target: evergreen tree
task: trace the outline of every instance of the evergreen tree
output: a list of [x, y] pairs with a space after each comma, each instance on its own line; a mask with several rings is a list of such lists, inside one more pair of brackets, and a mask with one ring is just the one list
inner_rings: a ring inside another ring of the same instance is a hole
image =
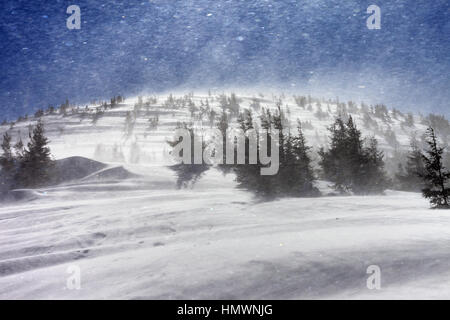
[[[209, 111], [207, 113], [208, 118], [210, 127], [212, 128], [214, 124], [216, 117], [216, 112], [213, 110], [208, 108]], [[208, 104], [208, 101], [207, 102]]]
[[44, 126], [42, 122], [38, 121], [37, 125], [29, 135], [30, 139], [21, 159], [16, 179], [20, 186], [25, 187], [37, 187], [46, 183], [51, 179], [51, 171], [53, 168], [53, 163], [48, 145], [48, 140], [44, 134]]
[[378, 150], [378, 141], [373, 137], [369, 139], [368, 146], [363, 150], [363, 154], [361, 170], [359, 184], [355, 186], [353, 191], [357, 194], [378, 194], [383, 192], [387, 188], [390, 183], [389, 179], [386, 176], [384, 169], [384, 153]]
[[318, 191], [314, 186], [314, 181], [315, 179], [311, 164], [311, 159], [309, 155], [310, 147], [306, 145], [306, 141], [301, 127], [301, 123], [298, 119], [297, 124], [297, 135], [288, 137], [284, 147], [285, 153], [284, 159], [287, 170], [282, 170], [280, 177], [286, 184], [285, 188], [287, 193], [294, 196], [310, 196], [317, 195]]
[[[249, 139], [247, 134], [245, 141], [246, 144], [245, 153], [246, 166], [238, 165], [234, 166], [234, 170], [238, 186], [254, 193], [260, 198], [268, 200], [278, 197], [292, 196], [297, 197], [318, 195], [318, 191], [314, 186], [314, 176], [311, 164], [309, 153], [310, 148], [306, 145], [306, 141], [301, 128], [301, 123], [298, 121], [298, 132], [296, 136], [286, 132], [287, 125], [283, 114], [279, 108], [272, 116], [269, 111], [265, 111], [261, 117], [262, 123], [262, 130], [266, 133], [270, 133], [272, 127], [279, 131], [279, 169], [277, 174], [272, 176], [265, 176], [261, 175], [261, 170], [262, 166], [259, 157], [259, 149], [261, 145], [267, 143], [268, 149], [272, 142], [269, 135], [267, 140], [263, 139], [264, 135], [260, 136], [257, 129], [256, 131], [258, 144], [257, 147], [258, 160], [257, 164], [249, 164]], [[239, 122], [242, 129], [246, 132], [255, 127], [252, 123], [251, 113], [248, 112], [240, 118]]]
[[[195, 156], [195, 149], [194, 147], [196, 143], [201, 143], [202, 147], [202, 154], [206, 147], [206, 145], [201, 136], [196, 133], [193, 127], [186, 124], [187, 123], [177, 124], [177, 129], [182, 128], [188, 130], [190, 134], [191, 142], [190, 140], [191, 152], [191, 156], [190, 163], [184, 163], [184, 162], [174, 165], [170, 166], [170, 169], [174, 171], [177, 176], [177, 188], [185, 188], [192, 187], [201, 177], [205, 172], [209, 170], [210, 166], [203, 162], [203, 160], [201, 164], [194, 164]], [[168, 141], [166, 142], [172, 147], [174, 147], [183, 140], [180, 136], [178, 140]], [[179, 156], [183, 156], [182, 151], [181, 151]]]
[[347, 167], [348, 161], [346, 152], [347, 132], [344, 123], [341, 118], [337, 118], [334, 123], [329, 129], [331, 134], [331, 138], [329, 150], [325, 151], [323, 148], [319, 151], [319, 155], [321, 158], [320, 164], [325, 178], [333, 182], [334, 188], [340, 192], [346, 192], [350, 187], [350, 183], [348, 173], [343, 169]]
[[[236, 180], [238, 187], [253, 192], [258, 197], [262, 199], [273, 199], [279, 192], [276, 183], [276, 178], [273, 176], [261, 176], [261, 170], [262, 166], [260, 162], [259, 152], [260, 144], [265, 143], [269, 146], [270, 143], [270, 137], [268, 137], [269, 140], [259, 139], [260, 137], [258, 130], [255, 130], [257, 142], [256, 150], [257, 156], [257, 164], [249, 164], [249, 150], [250, 152], [249, 143], [248, 130], [254, 129], [251, 112], [246, 112], [239, 121], [241, 129], [246, 133], [245, 140], [245, 161], [246, 165], [234, 165], [230, 167], [236, 175]], [[266, 133], [270, 133], [270, 128], [274, 122], [268, 110], [267, 113], [263, 110], [263, 114], [260, 116], [263, 128]], [[237, 153], [237, 145], [234, 152]]]
[[[243, 140], [238, 140], [245, 142], [245, 165], [237, 164], [226, 164], [227, 129], [229, 128], [229, 112], [224, 108], [218, 118], [217, 127], [223, 135], [223, 164], [217, 167], [225, 173], [232, 172], [236, 175], [236, 181], [239, 187], [251, 191], [260, 199], [272, 199], [276, 197], [293, 196], [315, 196], [320, 193], [314, 186], [314, 176], [309, 153], [310, 149], [307, 144], [299, 121], [296, 135], [290, 135], [288, 122], [279, 106], [273, 114], [267, 109], [262, 111], [261, 122], [262, 132], [268, 134], [266, 139], [264, 134], [260, 133], [258, 126], [254, 124], [251, 110], [245, 110], [237, 115], [237, 125], [244, 132], [245, 136]], [[268, 144], [267, 150], [271, 150], [270, 146], [272, 142], [270, 134], [276, 129], [279, 133], [278, 141], [279, 147], [279, 169], [277, 175], [261, 175], [262, 166], [259, 155], [259, 150], [262, 144]], [[182, 163], [171, 167], [178, 177], [177, 182], [178, 187], [187, 187], [196, 182], [210, 166], [205, 164], [188, 164]], [[250, 162], [250, 133], [256, 135], [256, 164]], [[181, 123], [178, 127], [188, 129], [191, 135], [191, 144], [193, 147], [195, 139], [199, 139], [192, 127]], [[239, 147], [243, 147], [236, 144], [231, 149], [235, 158]], [[167, 142], [173, 147], [181, 140]], [[202, 143], [204, 149], [206, 144]]]
[[40, 118], [40, 117], [44, 116], [44, 111], [42, 109], [38, 109], [35, 113], [35, 115], [34, 113], [35, 118]]
[[250, 105], [251, 108], [256, 111], [259, 111], [261, 108], [260, 100], [256, 98], [252, 98], [252, 101]]
[[447, 183], [450, 177], [450, 172], [445, 169], [442, 162], [442, 156], [444, 149], [438, 146], [436, 137], [433, 127], [428, 127], [426, 134], [426, 141], [430, 149], [426, 151], [426, 155], [422, 156], [425, 166], [425, 173], [423, 178], [427, 186], [422, 191], [423, 196], [429, 200], [433, 208], [437, 208], [450, 209], [449, 200], [450, 189], [447, 187]]
[[229, 118], [227, 112], [223, 109], [217, 124], [217, 129], [221, 132], [223, 139], [223, 148], [222, 152], [223, 158], [223, 165], [219, 165], [219, 169], [225, 174], [230, 172], [231, 169], [227, 166], [225, 165], [226, 163], [226, 155], [227, 135], [227, 131], [229, 127]]
[[20, 131], [19, 133], [19, 138], [18, 142], [14, 145], [15, 154], [18, 161], [21, 161], [22, 157], [23, 159], [24, 149], [24, 145], [21, 137], [20, 136]]
[[278, 105], [276, 110], [272, 118], [272, 122], [274, 129], [278, 130], [279, 134], [279, 145], [281, 150], [280, 155], [280, 163], [284, 163], [284, 157], [285, 153], [283, 149], [284, 149], [286, 140], [284, 131], [285, 127], [284, 122], [285, 124], [285, 117], [283, 112], [280, 107], [280, 105]]
[[272, 114], [271, 114], [270, 110], [263, 108], [260, 117], [261, 125], [262, 129], [263, 129], [269, 132], [271, 127], [271, 125], [273, 122]]
[[410, 145], [410, 149], [405, 166], [399, 165], [399, 171], [396, 176], [400, 190], [411, 191], [421, 191], [425, 186], [422, 178], [425, 174], [425, 170], [422, 153], [418, 147], [418, 143], [415, 139], [411, 139]]
[[104, 111], [100, 110], [102, 109], [98, 107], [93, 115], [92, 122], [93, 125], [96, 125], [99, 119], [104, 115]]
[[321, 159], [320, 163], [323, 172], [324, 178], [332, 182], [336, 190], [342, 193], [351, 191], [355, 194], [381, 193], [389, 184], [384, 171], [383, 153], [378, 150], [377, 142], [374, 138], [370, 139], [367, 147], [364, 146], [364, 140], [361, 136], [361, 132], [356, 127], [351, 116], [345, 125], [341, 118], [337, 118], [334, 124], [329, 129], [331, 133], [331, 140], [330, 147], [326, 152], [323, 148], [319, 152]]
[[230, 111], [231, 115], [238, 115], [240, 111], [240, 107], [238, 99], [236, 95], [237, 94], [231, 93], [231, 95], [229, 99], [228, 100], [228, 107]]
[[295, 96], [294, 94], [294, 99], [296, 103], [300, 108], [305, 109], [306, 103], [307, 105], [307, 101], [306, 97], [302, 96]]
[[[355, 193], [367, 193], [362, 190], [370, 183], [367, 175], [372, 168], [368, 168], [372, 163], [370, 159], [371, 153], [369, 150], [364, 150], [364, 142], [361, 136], [361, 132], [356, 127], [351, 116], [348, 119], [346, 126], [346, 136], [344, 150], [346, 161], [343, 165], [342, 170], [343, 170], [349, 184], [350, 189]], [[378, 151], [374, 149], [375, 154]], [[373, 155], [376, 159], [376, 155]]]
[[11, 148], [11, 136], [10, 136], [7, 131], [3, 136], [3, 140], [1, 146], [2, 150], [2, 154], [0, 157], [0, 164], [2, 168], [6, 170], [12, 166], [13, 166], [14, 162], [13, 156]]
[[0, 190], [7, 190], [11, 187], [13, 175], [15, 168], [15, 163], [13, 155], [11, 149], [11, 136], [6, 132], [3, 136], [3, 140], [1, 146], [2, 150], [2, 154], [0, 157], [0, 169], [1, 167], [0, 176], [1, 181], [0, 184]]
[[159, 119], [159, 115], [157, 115], [154, 117], [149, 118], [148, 123], [149, 121], [148, 129], [146, 130], [153, 131], [158, 129]]
[[60, 109], [60, 115], [61, 113], [64, 117], [67, 116], [67, 109], [68, 109], [70, 105], [68, 99], [66, 99], [65, 103], [61, 104]]
[[136, 120], [135, 114], [132, 114], [132, 112], [128, 111], [126, 114], [125, 124], [124, 133], [125, 138], [127, 139], [131, 137], [133, 133]]

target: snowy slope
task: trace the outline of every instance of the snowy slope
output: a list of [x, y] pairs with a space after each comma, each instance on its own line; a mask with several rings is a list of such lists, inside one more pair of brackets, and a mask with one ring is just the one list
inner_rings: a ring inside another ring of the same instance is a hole
[[[192, 189], [176, 190], [174, 173], [165, 166], [170, 163], [166, 141], [170, 138], [177, 121], [191, 121], [188, 109], [167, 109], [162, 105], [166, 97], [158, 96], [158, 102], [147, 115], [144, 109], [139, 116], [132, 137], [124, 139], [125, 112], [132, 110], [137, 99], [128, 99], [117, 108], [107, 110], [95, 125], [87, 118], [81, 121], [78, 116], [49, 115], [43, 118], [55, 158], [60, 159], [72, 156], [81, 156], [106, 162], [110, 165], [121, 165], [136, 175], [128, 179], [98, 180], [79, 180], [72, 183], [30, 191], [34, 196], [23, 201], [0, 203], [0, 298], [8, 299], [25, 298], [39, 299], [86, 298], [190, 298], [277, 299], [323, 298], [450, 298], [449, 277], [450, 215], [444, 211], [432, 211], [419, 194], [388, 191], [386, 196], [360, 197], [326, 197], [311, 199], [286, 199], [265, 203], [257, 203], [250, 193], [235, 189], [233, 178], [211, 169]], [[305, 131], [309, 144], [317, 148], [325, 143], [326, 128], [332, 121], [337, 109], [336, 104], [330, 103], [329, 119], [319, 120], [314, 114], [318, 107], [314, 102], [311, 111], [298, 107], [292, 97], [283, 98], [283, 108], [289, 107], [292, 120], [311, 121], [314, 129]], [[423, 131], [426, 127], [416, 122], [415, 128], [403, 129], [401, 118], [390, 123], [402, 147], [407, 147], [410, 131]], [[382, 270], [381, 290], [370, 291], [366, 286], [366, 268], [377, 264]], [[81, 290], [70, 290], [66, 285], [71, 265], [81, 270]], [[16, 141], [19, 130], [25, 140], [29, 121], [18, 122], [10, 131]], [[261, 106], [275, 108], [279, 96], [265, 95], [261, 100]], [[153, 116], [157, 111], [161, 121], [156, 131], [147, 131], [149, 117]], [[196, 103], [208, 99], [213, 108], [218, 106], [217, 98], [197, 94], [192, 98]], [[249, 106], [256, 94], [240, 96], [242, 108]], [[367, 134], [376, 134], [387, 153], [393, 150], [378, 133], [362, 129]], [[139, 161], [132, 161], [130, 153], [135, 142], [139, 147]], [[123, 153], [123, 158], [111, 156], [113, 148]], [[363, 115], [355, 113], [356, 122], [361, 123]], [[322, 109], [327, 110], [327, 102], [321, 102]], [[89, 109], [92, 114], [96, 105], [90, 105]], [[2, 125], [0, 133], [10, 128]], [[379, 127], [387, 126], [379, 120]]]
[[[450, 217], [445, 211], [427, 211], [427, 203], [416, 194], [390, 192], [389, 196], [320, 198], [313, 201], [309, 199], [290, 199], [268, 203], [253, 203], [248, 194], [224, 187], [210, 186], [204, 180], [198, 190], [176, 191], [163, 186], [140, 186], [127, 191], [127, 184], [116, 185], [114, 190], [98, 188], [85, 193], [76, 188], [47, 190], [42, 200], [0, 208], [0, 297], [9, 299], [24, 298], [42, 299], [83, 298], [186, 298], [230, 298], [234, 299], [255, 298], [280, 299], [317, 298], [450, 298], [449, 276]], [[381, 290], [371, 291], [366, 288], [366, 270], [369, 265], [377, 265], [382, 269]], [[69, 266], [78, 266], [81, 271], [81, 290], [66, 289]]]
[[[168, 108], [163, 105], [169, 94], [156, 96], [158, 103], [150, 105], [149, 112], [144, 106], [139, 113], [132, 137], [125, 139], [124, 132], [126, 112], [133, 110], [138, 98], [128, 99], [118, 107], [106, 110], [104, 114], [94, 126], [91, 119], [98, 105], [88, 105], [89, 113], [83, 118], [79, 115], [70, 115], [70, 107], [66, 118], [59, 115], [47, 115], [42, 118], [46, 126], [47, 134], [51, 141], [51, 149], [53, 154], [57, 159], [74, 156], [94, 157], [96, 147], [100, 144], [111, 147], [117, 145], [122, 149], [126, 162], [129, 157], [130, 145], [136, 141], [144, 155], [144, 164], [167, 164], [168, 159], [163, 157], [167, 152], [168, 147], [164, 142], [171, 137], [177, 121], [194, 122], [197, 128], [202, 126], [209, 129], [208, 119], [204, 116], [203, 121], [191, 117], [188, 107], [180, 108]], [[312, 127], [306, 126], [304, 130], [308, 143], [316, 149], [327, 144], [328, 128], [340, 113], [335, 101], [316, 98], [303, 109], [297, 105], [293, 96], [277, 93], [245, 93], [241, 95], [237, 94], [242, 109], [249, 108], [254, 98], [259, 99], [261, 107], [274, 110], [280, 99], [283, 111], [289, 115], [291, 126], [295, 126], [297, 119], [310, 123]], [[391, 119], [387, 123], [372, 115], [372, 119], [376, 124], [366, 129], [363, 124], [363, 114], [360, 103], [356, 103], [357, 107], [357, 112], [348, 112], [354, 119], [365, 136], [375, 136], [388, 157], [391, 155], [396, 147], [399, 150], [408, 150], [411, 135], [419, 136], [424, 133], [426, 127], [421, 120], [422, 116], [414, 115], [414, 127], [406, 127], [402, 125], [406, 118], [406, 114], [393, 116], [392, 110], [388, 110]], [[12, 135], [17, 137], [20, 130], [21, 138], [26, 139], [28, 132], [28, 126], [37, 120], [30, 117], [30, 121], [17, 122], [11, 130], [9, 125], [0, 126], [0, 133], [7, 131]], [[200, 106], [200, 101], [208, 102], [213, 109], [220, 113], [219, 102], [220, 91], [210, 95], [206, 93], [193, 94], [191, 100]], [[159, 125], [156, 131], [148, 132], [148, 120], [155, 115], [159, 115]], [[389, 129], [395, 134], [398, 143], [395, 147], [387, 142], [385, 134]], [[327, 118], [320, 119], [315, 115], [320, 108]], [[187, 93], [180, 93], [174, 98], [183, 98]], [[254, 110], [254, 119], [257, 120], [259, 112]], [[147, 97], [143, 96], [143, 102], [147, 101]], [[82, 112], [85, 106], [79, 106]]]

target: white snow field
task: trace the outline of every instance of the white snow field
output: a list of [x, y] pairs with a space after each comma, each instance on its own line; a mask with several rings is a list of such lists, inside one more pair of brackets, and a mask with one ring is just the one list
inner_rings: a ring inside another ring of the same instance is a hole
[[[167, 166], [165, 139], [169, 138], [177, 121], [189, 118], [187, 110], [166, 110], [160, 104], [165, 98], [159, 96], [159, 105], [152, 107], [160, 113], [160, 127], [144, 136], [145, 118], [138, 118], [133, 137], [127, 141], [123, 137], [125, 111], [132, 109], [136, 100], [126, 100], [126, 104], [107, 112], [95, 126], [88, 120], [81, 121], [75, 116], [52, 115], [43, 117], [51, 144], [51, 150], [56, 159], [81, 156], [106, 162], [110, 168], [121, 167], [137, 175], [126, 178], [112, 175], [96, 175], [37, 190], [17, 191], [22, 199], [0, 203], [0, 299], [319, 299], [361, 299], [410, 298], [415, 299], [450, 298], [450, 212], [431, 209], [420, 194], [390, 191], [383, 196], [358, 196], [284, 199], [268, 202], [257, 201], [250, 192], [236, 189], [232, 175], [224, 176], [214, 169], [209, 170], [193, 188], [176, 190], [174, 173]], [[311, 120], [322, 137], [327, 134], [324, 129], [332, 120], [317, 121], [310, 112], [296, 109], [294, 103], [290, 103], [292, 119]], [[367, 286], [367, 268], [374, 265], [381, 269], [381, 289], [371, 291]], [[108, 161], [106, 153], [95, 152], [100, 143], [107, 149], [117, 147], [125, 156], [120, 160]], [[29, 121], [23, 121], [12, 127], [0, 126], [0, 133], [8, 130], [16, 140], [19, 129], [24, 139]], [[68, 286], [74, 270], [80, 270], [80, 289]], [[139, 161], [130, 161], [131, 143], [139, 144]], [[408, 132], [397, 129], [397, 138], [405, 147], [408, 143]], [[311, 145], [318, 145], [314, 129], [306, 135]], [[207, 96], [195, 96], [197, 101], [206, 100]], [[320, 182], [321, 189], [326, 189], [328, 183]], [[416, 125], [415, 130], [424, 130], [423, 125]], [[391, 127], [401, 126], [395, 120]]]

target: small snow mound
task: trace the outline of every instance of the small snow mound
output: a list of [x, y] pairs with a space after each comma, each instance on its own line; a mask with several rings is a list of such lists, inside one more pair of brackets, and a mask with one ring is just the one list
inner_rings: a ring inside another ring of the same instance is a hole
[[58, 184], [75, 180], [79, 180], [88, 176], [107, 167], [107, 165], [103, 163], [83, 157], [76, 156], [58, 160], [56, 162], [56, 167], [57, 173], [53, 184]]
[[82, 157], [72, 157], [64, 159], [58, 160], [56, 162], [57, 171], [55, 184], [59, 184], [69, 182], [76, 181], [115, 180], [123, 180], [138, 177], [138, 176], [130, 172], [121, 166], [116, 166], [112, 167], [98, 161]]

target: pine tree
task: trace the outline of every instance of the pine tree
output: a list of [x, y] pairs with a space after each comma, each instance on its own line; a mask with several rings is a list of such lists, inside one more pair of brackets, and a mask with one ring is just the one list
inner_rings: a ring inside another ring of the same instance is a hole
[[410, 150], [407, 159], [406, 164], [403, 168], [402, 164], [399, 165], [399, 171], [396, 176], [400, 190], [411, 191], [421, 191], [425, 186], [422, 178], [425, 174], [425, 170], [422, 153], [418, 147], [418, 143], [415, 139], [411, 139], [410, 144]]
[[370, 168], [364, 168], [364, 165], [369, 165], [370, 160], [364, 158], [368, 154], [364, 152], [363, 141], [360, 131], [356, 127], [351, 116], [349, 116], [346, 126], [345, 151], [344, 149], [346, 160], [342, 168], [349, 184], [349, 188], [355, 193], [366, 193], [361, 190], [370, 182], [367, 178], [367, 174]]
[[[21, 161], [22, 157], [23, 159], [24, 149], [24, 145], [21, 137], [19, 137], [19, 138], [18, 142], [14, 145], [15, 155], [18, 160]], [[19, 135], [20, 136], [20, 132]]]
[[238, 115], [240, 112], [240, 107], [238, 99], [236, 95], [237, 94], [231, 93], [231, 95], [229, 99], [228, 100], [228, 107], [230, 111], [231, 115]]
[[347, 142], [347, 132], [344, 123], [341, 118], [337, 118], [334, 123], [329, 129], [331, 136], [330, 148], [326, 152], [323, 148], [318, 152], [321, 159], [320, 163], [325, 178], [332, 182], [336, 190], [340, 192], [347, 192], [350, 187], [350, 183], [348, 175], [344, 169], [348, 164], [346, 144]]
[[124, 133], [125, 138], [128, 139], [132, 136], [133, 133], [136, 120], [135, 114], [133, 115], [129, 110], [126, 114], [125, 124]]
[[[257, 158], [257, 164], [249, 164], [249, 138], [246, 134], [245, 141], [245, 161], [246, 165], [234, 165], [230, 167], [236, 175], [236, 180], [238, 187], [253, 192], [258, 197], [262, 199], [272, 199], [280, 192], [277, 184], [276, 183], [276, 176], [261, 176], [261, 170], [262, 166], [260, 162], [259, 154], [260, 144], [265, 143], [270, 144], [270, 137], [266, 140], [262, 139], [259, 141], [260, 136], [258, 130], [255, 130], [256, 138], [259, 143], [256, 148]], [[254, 128], [254, 126], [251, 112], [245, 112], [239, 121], [241, 129], [247, 133], [247, 131]], [[264, 113], [264, 109], [261, 118], [263, 129], [266, 133], [270, 132], [270, 128], [273, 123], [273, 119], [268, 111]], [[235, 153], [237, 152], [235, 147]]]
[[[285, 129], [288, 127], [283, 114], [279, 108], [272, 116], [269, 111], [264, 111], [261, 117], [263, 130], [267, 133], [271, 132], [271, 128], [277, 129], [279, 133], [278, 144], [279, 142], [279, 169], [277, 174], [272, 176], [265, 176], [261, 175], [261, 170], [262, 166], [258, 158], [257, 164], [249, 164], [249, 140], [247, 135], [245, 140], [246, 146], [245, 150], [246, 154], [245, 158], [246, 162], [245, 166], [236, 165], [232, 168], [236, 175], [236, 180], [239, 187], [254, 192], [259, 198], [267, 200], [279, 197], [292, 196], [297, 197], [318, 195], [318, 191], [313, 184], [315, 179], [311, 165], [311, 159], [309, 155], [310, 148], [306, 145], [306, 141], [301, 128], [301, 123], [298, 121], [298, 131], [297, 135], [293, 135]], [[254, 128], [250, 111], [246, 113], [239, 118], [240, 127], [246, 132]], [[260, 136], [257, 129], [256, 131], [257, 139], [259, 143], [257, 147], [257, 155], [261, 144], [267, 144], [269, 147], [272, 142], [269, 135], [265, 141], [264, 135]]]
[[286, 191], [294, 196], [310, 196], [317, 195], [318, 191], [314, 186], [314, 182], [315, 178], [311, 164], [311, 159], [309, 155], [310, 148], [307, 144], [301, 127], [301, 123], [298, 119], [297, 124], [297, 135], [293, 136], [289, 135], [285, 145], [285, 161], [289, 169], [285, 172], [286, 182]]
[[1, 156], [0, 157], [0, 165], [3, 167], [1, 168], [6, 170], [6, 169], [11, 167], [12, 166], [14, 161], [13, 156], [11, 149], [11, 136], [10, 136], [7, 131], [3, 136], [3, 141], [1, 145], [2, 151], [3, 152]]
[[[200, 135], [196, 133], [193, 127], [185, 123], [177, 124], [177, 129], [181, 128], [189, 131], [191, 139], [190, 145], [191, 147], [191, 158], [189, 163], [184, 163], [184, 162], [174, 165], [170, 166], [170, 169], [174, 171], [177, 176], [177, 188], [185, 188], [192, 187], [201, 177], [205, 172], [209, 170], [210, 166], [202, 160], [202, 164], [195, 164], [195, 148], [194, 146], [198, 143], [200, 143], [202, 147], [202, 155], [206, 147], [205, 143]], [[183, 140], [180, 136], [178, 140], [168, 141], [166, 142], [172, 147], [174, 147]], [[183, 156], [181, 151], [179, 156]]]
[[48, 145], [49, 141], [44, 134], [44, 126], [42, 122], [38, 121], [37, 125], [29, 135], [30, 140], [27, 145], [27, 149], [24, 150], [23, 157], [20, 162], [17, 179], [18, 183], [23, 187], [37, 187], [49, 182], [50, 181], [53, 167], [53, 163]]
[[67, 109], [68, 109], [70, 105], [68, 99], [66, 99], [65, 103], [61, 104], [60, 109], [60, 114], [64, 116], [64, 117], [67, 116]]
[[322, 149], [318, 152], [321, 158], [320, 164], [323, 172], [324, 178], [332, 182], [336, 190], [342, 193], [351, 191], [355, 194], [359, 194], [380, 193], [387, 187], [388, 183], [384, 170], [383, 152], [378, 151], [377, 142], [374, 138], [370, 139], [367, 147], [363, 146], [365, 141], [361, 136], [361, 132], [356, 127], [351, 116], [345, 125], [341, 118], [337, 118], [333, 126], [329, 129], [331, 133], [331, 141], [329, 150], [326, 151]]
[[363, 155], [361, 167], [359, 183], [353, 190], [356, 194], [378, 194], [383, 192], [388, 186], [390, 182], [384, 170], [384, 156], [383, 152], [378, 150], [378, 141], [373, 137], [369, 139], [368, 146], [363, 151]]
[[0, 168], [1, 166], [0, 177], [1, 180], [0, 185], [0, 190], [8, 190], [11, 186], [15, 168], [15, 161], [11, 149], [11, 136], [6, 132], [3, 136], [3, 140], [1, 146], [2, 150], [2, 154], [0, 157]]
[[43, 116], [44, 116], [44, 111], [42, 109], [38, 109], [35, 113], [34, 116], [35, 118], [39, 118]]
[[245, 115], [242, 113], [240, 113], [237, 118], [237, 120], [236, 120], [238, 124], [240, 129], [244, 131], [245, 131]]
[[158, 129], [159, 120], [159, 116], [157, 115], [154, 117], [152, 117], [148, 119], [149, 124], [147, 130], [152, 131], [153, 131]]
[[100, 118], [104, 115], [104, 111], [100, 110], [102, 109], [98, 107], [96, 110], [97, 111], [93, 114], [92, 123], [95, 126]]
[[450, 177], [450, 172], [445, 169], [442, 162], [442, 155], [444, 151], [444, 148], [438, 146], [436, 137], [433, 127], [428, 127], [426, 134], [426, 141], [430, 149], [426, 151], [426, 155], [422, 157], [425, 164], [425, 173], [423, 178], [427, 186], [422, 191], [423, 196], [429, 200], [433, 208], [450, 209], [449, 200], [450, 190], [447, 186], [447, 183]]
[[281, 149], [280, 156], [280, 163], [283, 163], [284, 159], [284, 154], [283, 149], [285, 145], [285, 133], [284, 131], [285, 127], [284, 122], [285, 124], [285, 117], [283, 112], [280, 107], [280, 105], [278, 105], [276, 110], [272, 118], [272, 122], [274, 129], [278, 130], [279, 134], [279, 145], [282, 150]]
[[219, 168], [225, 174], [230, 172], [230, 168], [227, 166], [225, 166], [226, 160], [226, 155], [227, 135], [227, 131], [229, 127], [229, 118], [227, 112], [223, 109], [217, 124], [217, 129], [221, 132], [223, 139], [223, 148], [222, 152], [223, 156], [223, 165], [220, 165]]
[[[213, 110], [211, 110], [207, 113], [210, 126], [212, 128], [214, 124], [216, 116], [216, 112]], [[208, 101], [207, 102], [208, 104]]]

